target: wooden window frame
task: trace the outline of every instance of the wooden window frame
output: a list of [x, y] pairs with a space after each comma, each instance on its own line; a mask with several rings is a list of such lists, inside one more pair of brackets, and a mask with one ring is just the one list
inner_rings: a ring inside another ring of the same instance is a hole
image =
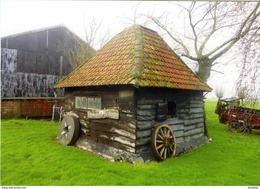
[[[102, 108], [102, 97], [98, 96], [76, 96], [75, 99], [75, 109], [86, 110], [101, 110]], [[96, 99], [100, 100], [99, 104], [100, 104], [97, 108], [97, 103], [91, 104], [90, 99], [94, 99], [95, 102], [95, 98]]]

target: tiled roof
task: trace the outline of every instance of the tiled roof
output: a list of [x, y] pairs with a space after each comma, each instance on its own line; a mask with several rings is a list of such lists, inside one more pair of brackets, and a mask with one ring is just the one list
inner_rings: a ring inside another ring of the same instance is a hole
[[89, 60], [65, 78], [59, 81], [54, 88], [71, 87], [93, 86], [108, 85], [132, 85], [136, 87], [165, 87], [170, 88], [194, 90], [211, 91], [211, 88], [196, 76], [182, 61], [156, 32], [138, 25], [135, 25], [127, 28], [113, 38]]

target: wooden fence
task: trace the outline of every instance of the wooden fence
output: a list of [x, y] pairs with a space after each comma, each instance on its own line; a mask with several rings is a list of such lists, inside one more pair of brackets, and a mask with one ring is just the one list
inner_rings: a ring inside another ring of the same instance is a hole
[[26, 117], [24, 118], [35, 117], [44, 118], [52, 116], [53, 109], [53, 105], [62, 106], [64, 102], [64, 97], [6, 97], [1, 99], [1, 117], [2, 119], [13, 118], [17, 118]]

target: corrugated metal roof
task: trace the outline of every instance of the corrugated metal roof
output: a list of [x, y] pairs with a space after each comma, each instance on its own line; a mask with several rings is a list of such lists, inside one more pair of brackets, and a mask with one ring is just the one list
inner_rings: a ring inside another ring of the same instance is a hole
[[165, 87], [170, 88], [194, 90], [211, 91], [210, 87], [196, 76], [178, 56], [173, 51], [161, 37], [154, 31], [138, 25], [134, 25], [126, 29], [122, 32], [118, 34], [113, 38], [89, 60], [77, 69], [55, 85], [55, 88], [70, 87], [95, 86], [106, 85], [133, 85], [136, 87]]

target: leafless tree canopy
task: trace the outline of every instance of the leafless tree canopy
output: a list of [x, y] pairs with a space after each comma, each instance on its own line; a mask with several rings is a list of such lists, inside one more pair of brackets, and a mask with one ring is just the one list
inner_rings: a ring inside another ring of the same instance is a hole
[[[182, 20], [182, 26], [183, 30], [180, 29], [180, 20], [172, 17], [172, 12], [166, 12], [160, 16], [155, 17], [155, 16], [151, 14], [146, 16], [152, 21], [174, 41], [177, 52], [183, 56], [197, 63], [198, 67], [197, 73], [205, 82], [209, 77], [214, 65], [218, 64], [217, 59], [227, 52], [239, 41], [250, 35], [258, 34], [259, 28], [259, 19], [260, 11], [259, 9], [260, 3], [254, 2], [193, 2], [189, 3], [186, 2], [182, 3], [171, 3], [180, 10], [179, 15], [183, 15]], [[219, 40], [221, 35], [221, 40], [215, 41], [217, 36]], [[252, 43], [248, 43], [248, 45], [252, 45]]]

